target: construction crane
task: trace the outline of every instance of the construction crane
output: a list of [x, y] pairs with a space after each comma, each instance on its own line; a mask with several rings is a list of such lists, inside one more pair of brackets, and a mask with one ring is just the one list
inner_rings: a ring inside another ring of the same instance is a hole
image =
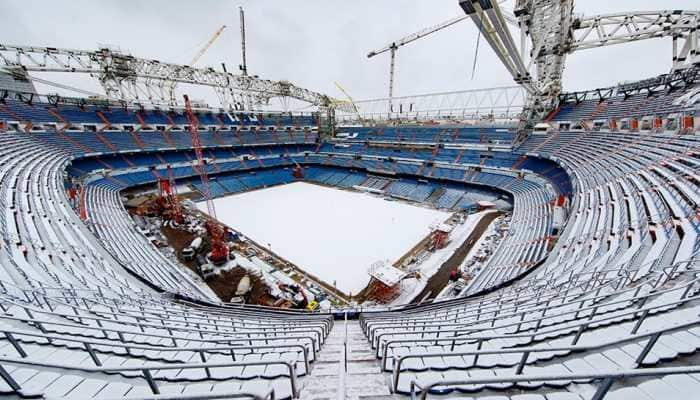
[[243, 76], [247, 76], [248, 74], [247, 68], [246, 53], [246, 47], [245, 24], [245, 17], [243, 7], [239, 5], [240, 28], [241, 40], [242, 62], [240, 69]]
[[226, 25], [222, 25], [221, 27], [217, 29], [214, 33], [201, 49], [196, 54], [192, 59], [188, 65], [193, 67], [199, 60], [214, 43], [220, 36], [227, 27]]
[[338, 82], [334, 82], [335, 86], [343, 93], [348, 100], [354, 112], [357, 114], [359, 122], [363, 123], [363, 120], [359, 111], [359, 109], [355, 103], [353, 99], [349, 94]]
[[[396, 55], [399, 48], [415, 41], [452, 26], [462, 21], [469, 19], [468, 16], [459, 16], [422, 30], [404, 37], [378, 50], [370, 51], [367, 55], [367, 59], [390, 51], [389, 97], [389, 112], [393, 112], [393, 101]], [[503, 16], [508, 22], [516, 26], [518, 25], [517, 21], [514, 16], [507, 14]], [[504, 2], [508, 0], [501, 0], [499, 4]]]
[[294, 162], [295, 166], [293, 170], [293, 177], [296, 179], [304, 179], [303, 168], [297, 161], [293, 159], [290, 159]]
[[199, 124], [197, 119], [192, 110], [191, 104], [188, 96], [184, 94], [185, 110], [189, 123], [189, 129], [193, 147], [197, 158], [197, 163], [194, 169], [199, 174], [207, 207], [207, 212], [209, 217], [206, 223], [206, 227], [211, 243], [211, 252], [208, 256], [209, 260], [214, 264], [221, 264], [227, 261], [229, 250], [225, 240], [225, 230], [217, 220], [215, 206], [212, 197], [210, 184], [207, 169], [207, 165], [204, 159], [199, 132]]
[[[195, 65], [221, 35], [227, 27], [226, 25], [222, 25], [220, 28], [218, 28], [204, 45], [195, 55], [191, 60], [188, 65], [191, 67]], [[174, 101], [175, 97], [174, 90], [177, 83], [173, 81], [167, 87], [170, 98]]]
[[159, 196], [156, 201], [156, 206], [161, 214], [165, 215], [172, 220], [175, 224], [179, 225], [184, 222], [184, 217], [177, 193], [175, 178], [171, 167], [168, 163], [167, 168], [167, 178], [160, 177], [158, 180]]
[[469, 18], [466, 16], [460, 16], [412, 34], [395, 41], [381, 49], [369, 52], [366, 58], [371, 58], [377, 55], [390, 52], [389, 98], [389, 112], [393, 112], [393, 104], [394, 82], [395, 73], [396, 53], [399, 48], [408, 44], [458, 23]]

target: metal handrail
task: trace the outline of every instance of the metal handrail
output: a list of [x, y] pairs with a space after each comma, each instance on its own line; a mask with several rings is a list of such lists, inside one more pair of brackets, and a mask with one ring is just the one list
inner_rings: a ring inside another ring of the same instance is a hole
[[[491, 301], [484, 303], [483, 300], [477, 303], [468, 303], [473, 298], [463, 298], [428, 304], [407, 311], [397, 310], [390, 315], [375, 315], [369, 316], [361, 315], [360, 320], [361, 326], [366, 330], [370, 323], [384, 321], [388, 322], [398, 320], [432, 320], [430, 316], [425, 314], [426, 310], [435, 313], [432, 315], [439, 315], [442, 311], [446, 315], [451, 314], [456, 316], [473, 311], [479, 314], [490, 313], [489, 309], [502, 310], [502, 304], [511, 302], [509, 300], [519, 300], [521, 296], [520, 292], [528, 289], [517, 286], [513, 286], [505, 291], [495, 299], [490, 299]], [[537, 286], [537, 290], [543, 290], [551, 286], [551, 280], [548, 280], [546, 284]], [[516, 310], [523, 305], [523, 303], [508, 307]], [[401, 317], [395, 315], [410, 315], [414, 313], [418, 315], [414, 317]], [[534, 296], [537, 303], [541, 302], [541, 295]], [[570, 277], [567, 282], [571, 286], [573, 277]], [[509, 293], [509, 295], [505, 301], [503, 294]], [[559, 293], [552, 293], [552, 297], [557, 296]], [[592, 274], [587, 272], [580, 275], [585, 275]], [[620, 272], [611, 270], [606, 272]], [[530, 287], [534, 286], [530, 283]], [[510, 294], [516, 291], [515, 294]]]
[[[2, 319], [17, 321], [34, 324], [41, 330], [47, 330], [43, 326], [44, 323], [52, 325], [75, 327], [94, 330], [101, 332], [106, 339], [110, 339], [106, 332], [115, 332], [121, 342], [127, 343], [126, 339], [123, 338], [124, 334], [132, 335], [137, 334], [133, 332], [122, 331], [108, 328], [101, 328], [86, 326], [69, 324], [57, 322], [23, 318], [2, 316]], [[187, 338], [186, 342], [215, 343], [225, 343], [230, 344], [238, 341], [243, 342], [279, 340], [294, 339], [310, 339], [312, 338], [301, 336], [296, 337], [292, 336], [290, 337], [275, 337], [253, 338], [221, 339], [206, 339]], [[137, 333], [139, 336], [143, 336], [161, 339], [169, 339], [173, 342], [173, 346], [156, 346], [154, 347], [165, 349], [176, 348], [178, 347], [174, 337], [172, 336], [144, 333]], [[312, 344], [312, 349], [315, 350]]]
[[[617, 286], [618, 287], [629, 281], [634, 280], [634, 276], [630, 275], [631, 272], [636, 272], [641, 266], [634, 270], [612, 269], [586, 272], [582, 272], [575, 275], [572, 272], [566, 280], [569, 285], [566, 294], [571, 289], [571, 285], [578, 283], [579, 276], [591, 275], [589, 281], [584, 282], [579, 286], [585, 286], [587, 291], [591, 280], [596, 280], [602, 282], [598, 289], [599, 291], [603, 287], [616, 281], [620, 280]], [[687, 264], [691, 265], [700, 261], [697, 257], [699, 253], [695, 253], [687, 260], [678, 262], [673, 265], [660, 270], [660, 274], [666, 274], [666, 270], [676, 271], [679, 265]], [[365, 318], [361, 317], [361, 321], [366, 321], [365, 325], [374, 321], [414, 320], [418, 319], [404, 318], [392, 316], [381, 317]], [[482, 302], [480, 302], [471, 309], [476, 309], [480, 314], [485, 313], [489, 311], [483, 311]], [[603, 281], [606, 277], [608, 273], [616, 273], [618, 276], [614, 279], [604, 282]], [[464, 312], [470, 311], [465, 307], [464, 309], [456, 310], [456, 315], [460, 315]], [[549, 280], [547, 284], [543, 286], [538, 286], [538, 289], [546, 287], [557, 280]], [[501, 303], [497, 302], [493, 307], [501, 311]], [[561, 291], [554, 293], [552, 297], [556, 296], [560, 299]], [[517, 310], [523, 304], [519, 304], [512, 307]], [[421, 319], [431, 320], [432, 318], [420, 316]], [[559, 304], [561, 305], [549, 306], [554, 308], [566, 305], [564, 304]], [[538, 295], [535, 300], [539, 302], [540, 296]], [[653, 261], [644, 265], [653, 265]], [[621, 272], [628, 276], [620, 276]], [[515, 312], [513, 315], [519, 314], [521, 312]], [[516, 300], [521, 296], [518, 293]], [[447, 308], [447, 312], [453, 311]], [[626, 263], [622, 263], [619, 265], [626, 265]], [[599, 275], [604, 274], [602, 278]]]
[[490, 350], [478, 350], [462, 352], [452, 352], [417, 354], [411, 354], [398, 357], [394, 357], [394, 365], [392, 371], [392, 377], [393, 391], [397, 390], [399, 380], [401, 372], [408, 371], [412, 371], [411, 369], [401, 370], [401, 365], [406, 359], [423, 358], [433, 358], [449, 356], [474, 356], [474, 365], [475, 367], [480, 355], [493, 355], [518, 353], [522, 355], [516, 366], [515, 375], [519, 375], [523, 374], [523, 369], [527, 365], [529, 356], [533, 353], [550, 352], [563, 352], [574, 353], [602, 349], [606, 347], [619, 345], [631, 342], [635, 342], [649, 337], [649, 339], [635, 359], [635, 367], [641, 365], [646, 357], [651, 351], [653, 347], [664, 334], [681, 330], [686, 330], [694, 326], [700, 325], [700, 320], [678, 325], [641, 334], [634, 333], [633, 335], [623, 339], [606, 342], [594, 345], [582, 346], [575, 345], [554, 347], [524, 347]]
[[[434, 318], [421, 316], [417, 318], [402, 318], [398, 317], [388, 318], [380, 318], [369, 320], [370, 323], [380, 319], [380, 323], [371, 325], [370, 330], [388, 326], [394, 326], [397, 324], [391, 324], [387, 321], [414, 321], [416, 326], [423, 321], [434, 322]], [[521, 314], [524, 311], [518, 311], [526, 305], [521, 304], [517, 304], [507, 307], [506, 310], [511, 309], [516, 310], [509, 314], [501, 314], [500, 312], [504, 310], [501, 303], [494, 305], [490, 305], [487, 307], [493, 307], [502, 319], [505, 316]], [[480, 307], [476, 310], [478, 314], [488, 314], [494, 312]], [[455, 314], [452, 314], [456, 317], [468, 313], [470, 310], [464, 309], [462, 310], [457, 310]], [[548, 296], [550, 299], [554, 298], [561, 299], [561, 295], [558, 293], [552, 293]], [[545, 309], [557, 308], [568, 305], [566, 304], [557, 304], [559, 305], [546, 306]], [[541, 296], [535, 299], [536, 304], [534, 306], [540, 305], [542, 301]], [[593, 301], [598, 298], [596, 297], [592, 299], [588, 298], [580, 301]], [[613, 279], [604, 283], [600, 288], [608, 284], [613, 282]], [[538, 308], [532, 308], [527, 311], [530, 312], [538, 311]], [[565, 299], [568, 295], [569, 287], [564, 295]], [[580, 296], [580, 294], [573, 294], [570, 296], [575, 297]], [[490, 319], [482, 319], [481, 321], [487, 321]], [[609, 295], [602, 295], [600, 297], [605, 297]], [[547, 288], [544, 286], [537, 289]]]
[[[33, 300], [26, 294], [29, 293], [33, 294], [40, 293], [45, 297], [49, 296], [48, 291], [56, 291], [60, 293], [57, 295], [64, 299], [69, 297], [76, 298], [83, 300], [88, 299], [94, 302], [99, 303], [96, 299], [110, 299], [115, 302], [118, 300], [126, 304], [132, 304], [127, 302], [122, 301], [124, 297], [108, 297], [99, 286], [96, 290], [90, 289], [79, 289], [54, 288], [44, 287], [36, 289], [23, 289], [12, 285], [18, 292], [23, 293], [28, 302]], [[172, 303], [159, 298], [146, 295], [135, 299], [131, 294], [129, 299], [144, 304], [144, 302], [153, 303], [159, 303], [164, 306]], [[291, 313], [280, 309], [275, 309], [276, 313], [282, 313], [297, 314], [301, 317], [306, 317], [299, 320], [320, 321], [325, 321], [318, 318], [313, 318], [313, 314], [306, 312]], [[222, 315], [229, 315], [220, 311], [226, 308], [231, 309], [233, 305], [221, 304], [221, 307], [209, 307], [207, 308], [219, 310]], [[206, 307], [199, 304], [185, 300], [180, 300], [181, 303], [195, 306], [194, 310]], [[268, 307], [245, 305], [250, 311], [261, 310], [268, 310]], [[92, 298], [88, 297], [77, 297], [80, 292], [99, 295]], [[126, 295], [121, 287], [122, 291], [122, 295]], [[294, 318], [287, 318], [290, 320], [297, 320]], [[266, 312], [265, 315], [271, 315]], [[56, 299], [53, 295], [51, 298]], [[106, 306], [106, 304], [100, 303]]]
[[[592, 275], [590, 279], [597, 278], [602, 274], [606, 276], [610, 273], [620, 274], [622, 272], [628, 272], [632, 270], [622, 268], [629, 264], [625, 262], [617, 264], [620, 268], [611, 268], [603, 270], [593, 271], [585, 271], [574, 274], [570, 273], [566, 281], [570, 286], [575, 279], [575, 283], [578, 283], [580, 276]], [[446, 309], [444, 306], [450, 307], [455, 302], [465, 303], [472, 299], [468, 298], [449, 300], [442, 302], [432, 303], [420, 308], [412, 309], [405, 312], [407, 313], [416, 312], [424, 312], [424, 310], [434, 308], [438, 310]], [[361, 322], [365, 320], [380, 320], [384, 319], [388, 320], [397, 319], [394, 315], [397, 313], [404, 313], [400, 310], [396, 310], [392, 316], [375, 316], [367, 317], [361, 316]], [[537, 288], [545, 288], [549, 286], [554, 287], [555, 279], [548, 279], [544, 285]], [[500, 302], [489, 302], [488, 307], [500, 308]], [[687, 263], [699, 260], [688, 259], [678, 263]], [[533, 286], [533, 281], [527, 281], [529, 288]], [[481, 301], [478, 308], [483, 309]], [[510, 288], [511, 291], [517, 288], [516, 286]], [[587, 284], [584, 281], [581, 285]], [[519, 298], [519, 293], [515, 299]], [[478, 307], [468, 307], [474, 309]], [[467, 311], [467, 307], [462, 310]]]
[[[592, 315], [587, 317], [588, 321], [581, 323], [566, 325], [567, 329], [578, 327], [576, 342], [580, 336], [588, 325], [592, 323], [599, 323], [605, 321], [622, 318], [642, 312], [642, 318], [638, 324], [640, 324], [652, 310], [674, 306], [693, 301], [700, 300], [700, 295], [692, 297], [684, 297], [680, 300], [651, 307], [643, 308], [644, 302], [635, 310], [612, 316], [595, 320], [591, 320]], [[561, 328], [540, 332], [534, 332], [520, 335], [516, 334], [481, 336], [471, 336], [467, 338], [463, 336], [454, 336], [449, 338], [415, 339], [414, 342], [444, 340], [449, 341], [458, 339], [467, 339], [483, 341], [496, 339], [519, 338], [529, 338], [533, 341], [535, 336], [561, 332]], [[490, 331], [494, 328], [482, 328], [484, 329], [444, 330], [417, 331], [421, 333], [453, 333], [458, 334], [462, 333], [470, 335], [483, 331]], [[697, 280], [696, 278], [691, 285], [686, 286], [683, 296], [687, 295], [688, 291]], [[522, 322], [499, 326], [499, 328], [521, 324]], [[380, 336], [377, 341], [377, 357], [379, 352]], [[600, 306], [596, 305], [587, 309], [597, 310]], [[403, 332], [392, 332], [391, 334], [400, 334]], [[553, 318], [551, 316], [542, 319]], [[402, 333], [412, 333], [410, 331]]]
[[[585, 299], [577, 301], [580, 305], [578, 309], [540, 317], [528, 320], [528, 324], [533, 322], [540, 323], [544, 320], [550, 319], [556, 317], [579, 313], [590, 310], [597, 311], [600, 305], [595, 304], [585, 307], [582, 305], [589, 300], [595, 303], [595, 299]], [[452, 326], [464, 328], [477, 324], [481, 324], [485, 322], [490, 322], [494, 323], [501, 320], [506, 317], [510, 317], [520, 315], [524, 315], [524, 311], [510, 314], [497, 315], [492, 318], [488, 318], [479, 320], [473, 320], [468, 323], [461, 324], [441, 323], [436, 323], [422, 326], [422, 327], [445, 326]], [[372, 343], [373, 347], [380, 344], [382, 336], [416, 332], [427, 333], [445, 332], [460, 331], [456, 329], [438, 330], [411, 330], [405, 329], [398, 331], [394, 331], [377, 334], [375, 329], [371, 334], [369, 339]], [[700, 280], [700, 277], [682, 285], [669, 289], [637, 297], [635, 299], [646, 301], [646, 299], [679, 290], [685, 288], [687, 293], [690, 287]], [[606, 307], [618, 304], [627, 303], [632, 300], [619, 300], [605, 304]], [[516, 325], [520, 328], [522, 321], [497, 326], [503, 328]], [[641, 290], [641, 286], [625, 290], [616, 294], [632, 291], [637, 291]], [[551, 308], [557, 308], [565, 305], [569, 306], [573, 303], [568, 303], [561, 305], [551, 306]], [[549, 306], [538, 310], [548, 310]], [[382, 327], [392, 327], [389, 325], [382, 325]], [[527, 312], [537, 312], [537, 309]], [[493, 326], [488, 329], [494, 329]], [[419, 327], [417, 324], [413, 326]]]
[[492, 378], [481, 378], [465, 380], [439, 381], [426, 385], [422, 385], [414, 380], [411, 381], [410, 391], [411, 399], [415, 400], [417, 394], [416, 389], [420, 390], [420, 400], [426, 400], [428, 395], [434, 387], [476, 384], [491, 384], [514, 383], [525, 381], [534, 382], [538, 382], [562, 380], [598, 380], [603, 379], [602, 385], [600, 385], [591, 400], [599, 400], [603, 399], [615, 381], [621, 379], [671, 375], [680, 374], [693, 374], [700, 373], [700, 366], [693, 366], [691, 367], [675, 367], [622, 370], [606, 372], [601, 372], [585, 374], [558, 374], [548, 375], [540, 374], [536, 375], [520, 376], [515, 375]]
[[[306, 321], [310, 326], [312, 322], [316, 322], [320, 325], [325, 325], [322, 320], [318, 319], [301, 320], [291, 319], [271, 320], [267, 324], [260, 321], [247, 321], [242, 323], [238, 326], [233, 325], [236, 321], [232, 319], [227, 320], [230, 324], [220, 324], [212, 323], [212, 321], [221, 321], [210, 317], [189, 316], [189, 312], [182, 318], [178, 318], [178, 312], [170, 313], [164, 308], [157, 311], [149, 311], [150, 315], [137, 316], [133, 315], [134, 311], [123, 310], [117, 306], [112, 306], [108, 304], [99, 302], [94, 299], [81, 298], [85, 304], [88, 300], [94, 303], [99, 304], [111, 310], [109, 311], [95, 311], [86, 304], [86, 308], [59, 301], [54, 298], [49, 298], [54, 302], [64, 306], [73, 308], [77, 307], [87, 312], [101, 314], [120, 316], [125, 316], [135, 319], [166, 321], [176, 323], [183, 323], [188, 325], [221, 327], [237, 329], [248, 329], [247, 324], [257, 327], [266, 327], [270, 325], [278, 325], [302, 326]], [[176, 314], [165, 318], [157, 315], [161, 313], [166, 314]], [[201, 322], [193, 323], [187, 319], [194, 320], [204, 320], [209, 322]], [[52, 308], [48, 303], [48, 297], [42, 296], [47, 305]], [[139, 306], [142, 313], [149, 307]], [[123, 312], [116, 313], [110, 309], [117, 308], [117, 309]], [[149, 308], [152, 310], [159, 310], [154, 307]], [[77, 305], [78, 303], [77, 298], [74, 298]], [[325, 328], [323, 333], [327, 333]]]
[[[250, 334], [261, 333], [265, 333], [268, 329], [253, 331], [255, 330], [237, 331], [227, 331], [196, 329], [168, 326], [153, 324], [149, 324], [121, 321], [117, 321], [127, 325], [138, 326], [143, 331], [144, 328], [163, 329], [170, 331], [177, 331], [194, 333], [219, 335], [227, 333]], [[40, 309], [32, 308], [30, 312], [30, 307], [7, 300], [0, 299], [0, 305], [4, 302], [9, 303], [21, 308], [30, 313], [34, 312], [68, 319], [73, 318], [77, 318], [95, 321], [99, 326], [103, 322], [115, 323], [115, 320], [87, 316], [64, 314], [55, 312], [51, 312]], [[291, 333], [306, 334], [310, 336], [302, 336], [311, 340], [314, 344], [314, 348], [320, 349], [320, 344], [323, 343], [322, 336], [319, 332], [311, 330], [295, 330]], [[33, 319], [28, 322], [38, 322], [57, 325], [76, 326], [74, 325], [51, 321], [37, 321]], [[110, 331], [108, 328], [96, 327], [88, 325], [78, 325], [82, 328], [89, 328]], [[274, 333], [280, 332], [284, 333], [289, 331], [283, 328], [272, 328]], [[174, 341], [176, 336], [166, 336]], [[118, 332], [124, 332], [120, 330], [111, 329], [111, 331]]]
[[[289, 374], [291, 390], [293, 397], [298, 397], [298, 390], [296, 368], [295, 364], [283, 361], [275, 361], [267, 362], [259, 361], [224, 363], [213, 363], [165, 365], [150, 365], [135, 367], [87, 367], [56, 363], [51, 363], [4, 357], [0, 357], [0, 369], [2, 369], [2, 364], [15, 364], [76, 371], [92, 373], [117, 373], [135, 371], [140, 371], [143, 375], [136, 377], [145, 379], [154, 394], [160, 394], [158, 386], [156, 382], [158, 378], [154, 378], [151, 371], [175, 370], [186, 369], [203, 369], [206, 371], [215, 368], [279, 365], [286, 367]], [[10, 374], [3, 370], [0, 375], [10, 387], [17, 391], [21, 391], [21, 386], [12, 378]]]
[[[226, 399], [242, 399], [265, 400], [276, 400], [274, 388], [272, 389], [263, 396], [257, 394], [234, 392], [226, 393], [189, 394], [167, 394], [135, 397], [131, 396], [110, 397], [101, 398], [101, 400], [203, 400]], [[65, 400], [65, 397], [59, 397], [45, 396], [45, 400]], [[81, 399], [74, 399], [77, 400], [83, 400]]]
[[[303, 356], [303, 360], [305, 368], [305, 373], [308, 373], [310, 364], [307, 347], [299, 344], [263, 345], [247, 346], [186, 347], [170, 347], [138, 345], [131, 345], [124, 342], [119, 344], [110, 342], [95, 340], [88, 340], [79, 338], [27, 332], [23, 331], [2, 329], [0, 331], [20, 355], [23, 359], [28, 356], [20, 344], [22, 340], [17, 338], [17, 336], [26, 336], [46, 339], [49, 345], [53, 345], [52, 340], [57, 340], [63, 342], [68, 342], [81, 343], [89, 354], [97, 367], [102, 365], [96, 353], [109, 353], [104, 350], [96, 350], [91, 346], [123, 348], [127, 355], [131, 355], [131, 350], [139, 350], [165, 352], [187, 352], [198, 353], [205, 363], [204, 353], [211, 354], [222, 354], [221, 351], [230, 351], [231, 356], [235, 358], [235, 350], [283, 349], [300, 349]], [[252, 354], [256, 353], [252, 351], [245, 354]], [[171, 361], [175, 363], [178, 361]]]

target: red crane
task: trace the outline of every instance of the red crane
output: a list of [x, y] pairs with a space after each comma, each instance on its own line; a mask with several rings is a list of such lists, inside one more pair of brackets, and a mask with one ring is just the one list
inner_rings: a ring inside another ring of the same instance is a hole
[[184, 222], [184, 218], [179, 200], [177, 196], [175, 179], [170, 165], [167, 166], [168, 179], [163, 178], [159, 178], [158, 182], [159, 190], [159, 205], [160, 209], [167, 212], [173, 221], [177, 224], [181, 224]]
[[214, 203], [212, 199], [210, 185], [207, 170], [207, 165], [202, 152], [202, 147], [199, 132], [198, 121], [192, 110], [191, 104], [187, 95], [184, 95], [185, 107], [185, 111], [189, 121], [189, 129], [193, 147], [197, 157], [197, 165], [193, 168], [200, 176], [209, 217], [206, 226], [211, 242], [211, 253], [209, 256], [210, 261], [215, 264], [219, 264], [223, 263], [227, 260], [229, 250], [225, 240], [225, 229], [216, 220], [216, 213]]
[[296, 179], [300, 179], [300, 180], [304, 178], [303, 169], [300, 164], [293, 159], [291, 160], [294, 162], [295, 166], [293, 170], [293, 177]]

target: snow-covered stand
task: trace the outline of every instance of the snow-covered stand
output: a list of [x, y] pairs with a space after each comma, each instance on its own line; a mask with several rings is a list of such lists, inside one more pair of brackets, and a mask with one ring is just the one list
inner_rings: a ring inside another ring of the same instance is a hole
[[[700, 139], [697, 135], [580, 131], [547, 132], [514, 145], [514, 133], [502, 129], [368, 128], [337, 139], [321, 140], [311, 118], [227, 121], [215, 113], [199, 116], [210, 129], [201, 134], [217, 196], [291, 181], [290, 167], [302, 165], [307, 180], [327, 185], [376, 191], [390, 197], [428, 203], [449, 210], [470, 209], [474, 193], [512, 200], [513, 210], [508, 231], [494, 255], [471, 280], [458, 300], [362, 312], [358, 321], [333, 322], [333, 316], [220, 303], [210, 290], [161, 254], [135, 226], [124, 210], [119, 192], [132, 186], [152, 184], [169, 163], [179, 182], [196, 176], [190, 162], [191, 145], [181, 115], [113, 110], [99, 117], [97, 110], [32, 106], [9, 100], [0, 107], [0, 118], [10, 130], [0, 133], [0, 333], [0, 394], [9, 398], [305, 398], [402, 398], [405, 394], [520, 400], [629, 399], [692, 399], [700, 388], [697, 351], [700, 346], [700, 287], [698, 269]], [[85, 183], [86, 225], [71, 206], [63, 183], [70, 177]], [[555, 209], [559, 204], [566, 211], [564, 225], [555, 228]], [[13, 129], [13, 122], [37, 122], [31, 130]]]

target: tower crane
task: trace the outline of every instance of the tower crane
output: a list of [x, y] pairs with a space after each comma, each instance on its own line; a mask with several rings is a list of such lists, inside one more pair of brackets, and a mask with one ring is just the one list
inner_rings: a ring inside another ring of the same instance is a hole
[[395, 73], [396, 53], [399, 48], [410, 43], [439, 31], [467, 19], [465, 16], [460, 16], [412, 34], [404, 37], [378, 50], [371, 51], [367, 54], [367, 58], [371, 58], [377, 55], [390, 52], [390, 64], [389, 87], [389, 112], [392, 112], [393, 104], [394, 80]]
[[193, 147], [197, 158], [197, 163], [194, 169], [200, 176], [209, 217], [206, 223], [206, 227], [211, 243], [211, 252], [208, 256], [209, 260], [215, 264], [223, 264], [228, 258], [229, 250], [225, 240], [225, 230], [221, 224], [216, 220], [216, 212], [214, 203], [212, 198], [210, 184], [207, 171], [207, 165], [204, 159], [199, 132], [199, 124], [197, 119], [192, 110], [192, 107], [188, 96], [184, 94], [185, 110], [189, 123], [189, 129]]
[[[462, 21], [469, 19], [467, 16], [459, 16], [430, 27], [424, 29], [418, 32], [411, 34], [391, 43], [381, 49], [370, 51], [367, 55], [367, 59], [390, 51], [389, 97], [389, 112], [393, 111], [393, 104], [394, 82], [395, 74], [396, 54], [399, 48], [420, 39], [454, 25]], [[517, 26], [518, 24], [514, 16], [507, 14], [503, 17], [510, 23]], [[502, 3], [507, 0], [501, 0], [497, 3]]]

